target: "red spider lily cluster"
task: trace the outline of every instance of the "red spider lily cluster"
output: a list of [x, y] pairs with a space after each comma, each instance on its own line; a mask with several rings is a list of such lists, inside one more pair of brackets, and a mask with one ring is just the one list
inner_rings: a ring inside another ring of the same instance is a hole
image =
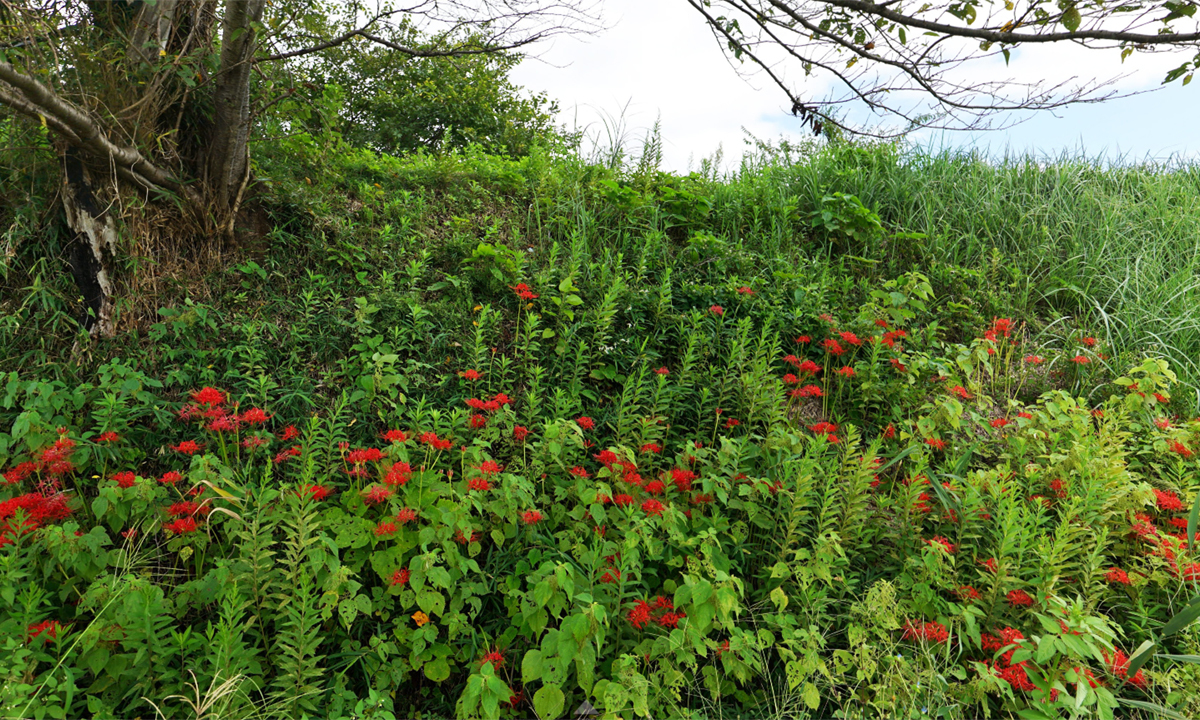
[[686, 617], [685, 613], [681, 610], [675, 610], [672, 599], [662, 596], [657, 596], [652, 604], [643, 600], [636, 600], [633, 608], [626, 614], [626, 618], [634, 628], [641, 630], [652, 623], [668, 629], [676, 628], [679, 621]]
[[903, 635], [903, 640], [919, 641], [938, 644], [947, 642], [949, 638], [949, 632], [945, 626], [937, 622], [923, 622], [908, 620], [905, 625]]

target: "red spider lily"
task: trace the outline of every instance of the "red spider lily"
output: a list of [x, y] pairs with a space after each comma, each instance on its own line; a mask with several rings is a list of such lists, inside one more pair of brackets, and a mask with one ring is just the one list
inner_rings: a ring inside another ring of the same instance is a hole
[[714, 501], [712, 495], [703, 493], [697, 495], [691, 499], [691, 503], [696, 505], [705, 504], [710, 504]]
[[991, 332], [1004, 337], [1009, 337], [1011, 329], [1013, 325], [1013, 320], [1006, 318], [994, 318], [993, 325]]
[[376, 505], [384, 502], [393, 497], [394, 493], [390, 488], [380, 485], [376, 485], [371, 487], [363, 493], [364, 502], [370, 505]]
[[216, 388], [210, 387], [205, 387], [190, 394], [193, 402], [202, 405], [211, 406], [222, 405], [226, 400], [226, 396], [224, 392]]
[[711, 313], [717, 316], [722, 316], [724, 313], [724, 308], [719, 305], [713, 305], [709, 308]]
[[1171, 424], [1169, 420], [1165, 418], [1159, 418], [1154, 421], [1155, 426], [1159, 429], [1165, 431], [1171, 429]]
[[1170, 518], [1168, 521], [1172, 526], [1180, 530], [1186, 530], [1188, 521], [1183, 518]]
[[190, 455], [200, 452], [203, 448], [203, 444], [199, 444], [194, 441], [188, 440], [180, 443], [176, 446], [171, 446], [170, 449], [183, 454]]
[[543, 516], [539, 511], [535, 510], [530, 510], [522, 514], [522, 520], [527, 525], [533, 525], [543, 521]]
[[169, 471], [159, 478], [159, 482], [163, 484], [173, 484], [182, 480], [182, 474], [176, 471]]
[[420, 442], [429, 445], [436, 450], [449, 450], [453, 445], [452, 439], [439, 439], [436, 433], [428, 431], [421, 435]]
[[654, 371], [656, 375], [665, 376], [669, 376], [670, 372], [666, 366], [662, 366]]
[[801, 388], [791, 391], [790, 395], [794, 397], [811, 398], [823, 397], [823, 392], [820, 386], [810, 384]]
[[1116, 649], [1111, 658], [1106, 651], [1102, 651], [1106, 663], [1111, 674], [1119, 679], [1123, 679], [1127, 683], [1143, 689], [1147, 686], [1147, 681], [1144, 674], [1144, 671], [1139, 669], [1133, 678], [1128, 677], [1128, 671], [1130, 662], [1128, 657], [1121, 649]]
[[593, 419], [587, 416], [581, 416], [575, 420], [576, 424], [583, 430], [591, 430], [595, 427], [595, 423]]
[[568, 472], [572, 475], [585, 479], [589, 477], [588, 472], [584, 468], [577, 466], [573, 466]]
[[593, 456], [593, 457], [611, 471], [614, 464], [619, 462], [618, 456], [610, 450], [604, 450]]
[[1185, 445], [1177, 440], [1173, 440], [1168, 444], [1169, 449], [1183, 458], [1188, 458], [1192, 457], [1194, 453]]
[[379, 449], [373, 448], [366, 448], [364, 449], [357, 449], [350, 452], [346, 456], [346, 461], [355, 465], [359, 465], [368, 462], [378, 462], [383, 460], [383, 453]]
[[798, 367], [802, 363], [801, 359], [794, 355], [790, 354], [783, 357], [784, 362], [792, 365]]
[[907, 620], [904, 630], [903, 639], [937, 643], [947, 642], [949, 638], [948, 629], [943, 625], [936, 622], [916, 622]]
[[299, 436], [300, 433], [294, 425], [288, 425], [283, 429], [282, 433], [278, 435], [279, 440], [285, 442], [289, 441]]
[[513, 437], [516, 442], [524, 442], [531, 432], [525, 426], [516, 425], [513, 429]]
[[756, 294], [754, 290], [747, 286], [741, 286], [735, 291], [739, 294], [749, 296]]
[[627, 620], [636, 628], [640, 630], [652, 620], [652, 609], [650, 605], [642, 600], [637, 600], [633, 609], [628, 612], [626, 616]]
[[204, 427], [210, 432], [222, 433], [235, 432], [240, 428], [240, 421], [238, 417], [234, 415], [219, 417], [213, 420]]
[[604, 505], [610, 504], [612, 502], [612, 498], [608, 494], [602, 493], [598, 493], [596, 496], [596, 501], [597, 501]]
[[839, 335], [843, 341], [853, 346], [859, 346], [862, 344], [862, 340], [857, 337], [853, 332], [840, 332]]
[[485, 460], [476, 468], [485, 475], [493, 475], [501, 472], [504, 468], [493, 460]]
[[488, 419], [486, 416], [475, 414], [470, 417], [470, 427], [473, 429], [480, 429], [487, 426]]
[[1159, 393], [1155, 392], [1153, 394], [1156, 399], [1159, 403], [1165, 404], [1169, 403], [1169, 398]]
[[1119, 568], [1113, 567], [1105, 574], [1105, 579], [1108, 583], [1130, 585], [1131, 583], [1127, 573]]
[[62, 627], [58, 621], [54, 620], [48, 620], [38, 624], [28, 625], [27, 630], [26, 643], [30, 642], [40, 637], [44, 640], [48, 638], [55, 641], [57, 640], [57, 634]]
[[480, 379], [481, 374], [478, 370], [471, 369], [459, 372], [459, 376], [469, 381], [475, 381]]
[[286, 449], [277, 454], [273, 461], [277, 465], [282, 463], [292, 457], [299, 457], [302, 453], [302, 447], [298, 445]]
[[1035, 365], [1039, 365], [1044, 362], [1045, 358], [1039, 355], [1031, 355], [1024, 356], [1024, 362]]
[[792, 385], [797, 384], [800, 382], [798, 377], [794, 374], [788, 373], [783, 376], [782, 380], [785, 384]]
[[1018, 412], [1017, 415], [1019, 418], [1026, 419], [1032, 419], [1033, 417], [1031, 413], [1025, 412]]
[[927, 438], [924, 442], [936, 450], [944, 450], [948, 444], [945, 441], [937, 438]]
[[619, 582], [621, 578], [621, 572], [613, 567], [605, 570], [600, 579], [600, 582], [606, 584], [615, 584]]
[[825, 348], [828, 353], [835, 356], [839, 356], [845, 353], [845, 349], [835, 340], [830, 338], [822, 341], [821, 345]]
[[837, 374], [847, 378], [855, 376], [855, 372], [854, 368], [849, 366], [845, 366], [836, 370]]
[[795, 341], [798, 344], [807, 344], [811, 342], [811, 337], [806, 335], [801, 335], [796, 338]]
[[645, 485], [645, 490], [652, 495], [662, 495], [666, 490], [666, 486], [661, 480], [654, 480]]
[[533, 293], [529, 287], [524, 283], [520, 283], [510, 287], [521, 300], [528, 301], [538, 298], [540, 296]]
[[959, 385], [956, 385], [949, 388], [950, 393], [961, 399], [967, 400], [972, 399], [973, 396], [963, 387]]
[[479, 532], [473, 531], [472, 532], [469, 538], [460, 530], [458, 530], [454, 538], [455, 542], [466, 545], [470, 543], [479, 542], [482, 537]]
[[1007, 593], [1006, 597], [1009, 603], [1014, 607], [1028, 607], [1033, 605], [1033, 599], [1024, 590], [1016, 589]]
[[809, 430], [817, 434], [828, 434], [837, 432], [838, 426], [833, 423], [823, 421], [815, 424], [808, 427]]
[[116, 432], [109, 431], [100, 434], [96, 439], [96, 442], [112, 443], [119, 442], [121, 438]]
[[644, 444], [640, 449], [640, 453], [644, 453], [657, 454], [661, 453], [661, 447], [657, 443], [652, 442]]
[[135, 475], [132, 470], [113, 474], [112, 479], [117, 482], [118, 486], [122, 488], [131, 488], [135, 483]]
[[899, 372], [907, 372], [908, 368], [899, 360], [895, 358], [891, 358], [889, 361], [892, 366]]
[[671, 473], [672, 481], [680, 492], [685, 492], [690, 491], [693, 482], [697, 477], [695, 473], [689, 470], [678, 468], [672, 468]]
[[485, 478], [480, 477], [478, 478], [474, 478], [469, 481], [468, 486], [469, 490], [482, 492], [490, 490], [492, 487], [491, 483]]
[[643, 511], [650, 516], [661, 515], [665, 509], [665, 505], [656, 499], [651, 498], [645, 501], [641, 506]]
[[484, 655], [480, 662], [481, 667], [491, 662], [494, 670], [498, 670], [504, 665], [504, 658], [503, 654], [493, 649]]
[[408, 439], [408, 435], [403, 431], [396, 429], [391, 429], [381, 434], [381, 438], [390, 443], [405, 443]]
[[417, 517], [417, 511], [406, 507], [397, 512], [396, 521], [402, 525], [415, 520]]
[[1184, 508], [1182, 501], [1175, 493], [1167, 491], [1166, 492], [1155, 489], [1153, 491], [1156, 497], [1156, 502], [1159, 509], [1167, 512], [1182, 511]]
[[171, 504], [167, 510], [168, 517], [188, 517], [198, 515], [207, 516], [211, 509], [194, 501], [182, 501]]
[[797, 366], [798, 370], [803, 373], [809, 373], [814, 375], [820, 373], [822, 369], [821, 367], [811, 360], [806, 359]]
[[968, 602], [973, 602], [980, 599], [981, 595], [973, 586], [963, 585], [958, 588], [955, 592], [955, 594], [961, 601]]
[[874, 321], [874, 325], [881, 328], [886, 329], [890, 326], [887, 321], [882, 319], [877, 319]]
[[243, 448], [253, 451], [268, 444], [268, 440], [258, 436], [249, 436], [244, 439], [241, 444]]
[[1071, 362], [1081, 365], [1087, 364], [1091, 362], [1089, 358], [1082, 355], [1078, 355], [1072, 358], [1071, 357]]
[[38, 469], [37, 463], [27, 461], [19, 464], [15, 467], [4, 473], [4, 477], [6, 484], [16, 484], [24, 480], [37, 473]]
[[395, 571], [391, 579], [391, 586], [404, 585], [408, 584], [411, 574], [409, 568], [402, 568]]
[[633, 470], [631, 465], [625, 469], [621, 480], [627, 484], [640, 486], [644, 481], [641, 475], [634, 470]]
[[997, 418], [990, 422], [991, 427], [996, 428], [1002, 428], [1010, 424], [1010, 421], [1005, 418]]
[[677, 628], [679, 621], [685, 617], [685, 615], [681, 610], [680, 612], [668, 612], [664, 613], [654, 621], [663, 628]]
[[994, 574], [998, 572], [997, 562], [995, 558], [988, 558], [988, 559], [979, 561], [980, 565], [990, 572]]
[[170, 523], [163, 526], [164, 530], [175, 535], [180, 535], [195, 532], [198, 528], [195, 518], [190, 517], [180, 518]]
[[381, 521], [374, 530], [374, 534], [378, 537], [387, 537], [392, 535], [397, 532], [398, 528], [394, 522], [390, 521]]
[[1084, 345], [1088, 347], [1095, 347], [1097, 343], [1096, 338], [1088, 336], [1080, 339], [1080, 342]]
[[725, 429], [730, 429], [737, 426], [741, 424], [739, 420], [733, 418], [729, 418], [724, 425]]
[[834, 319], [831, 314], [827, 313], [822, 313], [817, 317], [827, 323], [834, 323]]
[[619, 507], [627, 507], [633, 504], [634, 500], [632, 496], [628, 494], [618, 494], [613, 499], [613, 503]]
[[300, 495], [309, 495], [314, 501], [323, 501], [333, 493], [332, 489], [326, 486], [317, 484], [302, 487]]
[[240, 415], [240, 422], [253, 426], [265, 423], [271, 418], [262, 408], [253, 407]]
[[956, 546], [947, 539], [946, 537], [936, 536], [926, 541], [927, 545], [940, 547], [943, 549], [949, 554], [954, 554], [956, 551]]

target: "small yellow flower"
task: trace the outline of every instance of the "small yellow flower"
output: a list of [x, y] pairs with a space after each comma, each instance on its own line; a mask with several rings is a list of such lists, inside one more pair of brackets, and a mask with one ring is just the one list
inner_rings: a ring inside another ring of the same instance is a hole
[[473, 307], [473, 312], [477, 312], [481, 310], [483, 306], [481, 304], [477, 304], [477, 305]]
[[419, 628], [421, 627], [429, 622], [429, 617], [425, 613], [421, 611], [417, 611], [411, 616], [414, 620]]

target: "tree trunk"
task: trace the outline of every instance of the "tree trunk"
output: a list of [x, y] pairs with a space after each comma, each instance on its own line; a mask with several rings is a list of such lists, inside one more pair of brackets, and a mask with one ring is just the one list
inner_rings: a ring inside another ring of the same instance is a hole
[[208, 151], [207, 184], [212, 193], [219, 224], [225, 228], [231, 228], [241, 191], [247, 179], [248, 167], [248, 144], [250, 132], [250, 80], [257, 37], [254, 25], [261, 21], [266, 0], [226, 0], [223, 22], [220, 64], [215, 83], [211, 141]]
[[64, 184], [62, 199], [68, 226], [74, 234], [69, 246], [69, 257], [72, 273], [83, 296], [87, 311], [82, 323], [91, 334], [112, 337], [116, 330], [113, 315], [113, 290], [109, 260], [116, 254], [117, 224], [115, 216], [106, 207], [102, 207], [94, 189], [91, 173], [75, 148], [69, 146], [64, 155]]

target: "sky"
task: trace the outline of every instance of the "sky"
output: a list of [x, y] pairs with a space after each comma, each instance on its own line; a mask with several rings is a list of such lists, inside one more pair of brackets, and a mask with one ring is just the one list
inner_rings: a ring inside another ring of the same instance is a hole
[[[512, 80], [530, 90], [546, 92], [560, 104], [560, 123], [585, 130], [604, 144], [615, 127], [635, 151], [656, 119], [661, 123], [665, 170], [687, 173], [722, 147], [726, 168], [734, 167], [746, 147], [747, 132], [762, 140], [795, 139], [807, 134], [787, 111], [790, 105], [782, 91], [761, 75], [744, 77], [729, 63], [701, 17], [682, 0], [605, 0], [602, 5], [604, 29], [589, 36], [561, 36], [541, 46], [515, 69]], [[1036, 113], [1010, 129], [975, 133], [923, 131], [910, 137], [912, 143], [930, 148], [979, 148], [995, 156], [1016, 153], [1055, 157], [1065, 153], [1125, 161], [1200, 159], [1200, 81], [1181, 88], [1178, 82], [1157, 91], [1094, 105], [1078, 105], [1051, 112]], [[1158, 88], [1167, 68], [1182, 63], [1183, 56], [1134, 56], [1123, 66], [1116, 51], [1090, 51], [1070, 46], [1015, 49], [1008, 67], [996, 62], [980, 71], [993, 77], [1066, 79], [1073, 76], [1106, 79], [1128, 72], [1114, 87], [1125, 93]], [[806, 97], [821, 98], [829, 86], [813, 83], [798, 87]]]

